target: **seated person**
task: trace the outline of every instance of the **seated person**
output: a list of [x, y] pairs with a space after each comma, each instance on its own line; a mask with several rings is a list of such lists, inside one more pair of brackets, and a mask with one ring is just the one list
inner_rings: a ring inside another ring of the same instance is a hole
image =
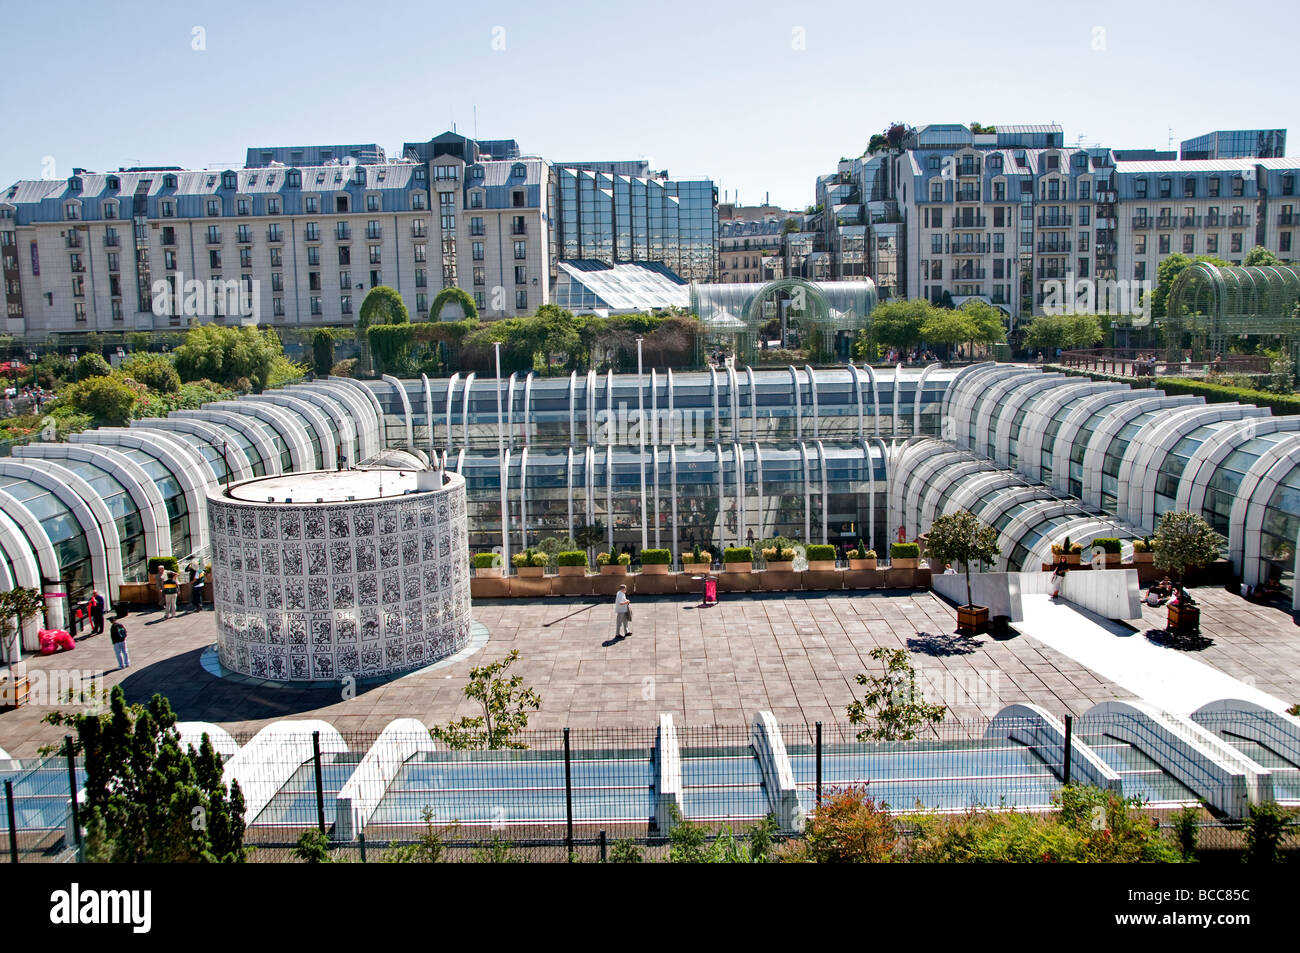
[[1159, 592], [1154, 584], [1148, 590], [1144, 600], [1146, 604], [1151, 607], [1158, 607], [1164, 605], [1166, 601], [1166, 597]]

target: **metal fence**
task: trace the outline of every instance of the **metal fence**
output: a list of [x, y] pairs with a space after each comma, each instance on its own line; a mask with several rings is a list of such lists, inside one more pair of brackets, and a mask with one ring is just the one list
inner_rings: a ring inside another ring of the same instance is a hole
[[[1179, 807], [1199, 804], [1216, 780], [1203, 765], [1172, 767], [1167, 726], [1123, 712], [1056, 723], [1022, 715], [1000, 716], [981, 725], [948, 723], [927, 727], [908, 741], [859, 736], [865, 727], [843, 723], [779, 725], [760, 716], [749, 726], [612, 727], [533, 730], [514, 736], [519, 748], [453, 750], [424, 731], [265, 733], [237, 736], [239, 765], [227, 767], [245, 780], [247, 843], [255, 848], [253, 860], [292, 860], [300, 836], [315, 829], [327, 835], [334, 860], [438, 859], [452, 861], [602, 861], [634, 842], [647, 860], [667, 856], [669, 830], [683, 819], [715, 836], [725, 829], [739, 836], [772, 816], [778, 837], [797, 837], [808, 814], [827, 797], [846, 788], [861, 788], [877, 803], [904, 817], [910, 811], [958, 813], [973, 809], [1049, 811], [1064, 783], [1102, 784], [1139, 799], [1166, 827]], [[0, 763], [4, 786], [4, 858], [15, 862], [72, 860], [81, 834], [71, 795], [84, 783], [84, 771], [65, 751], [40, 760]], [[1274, 799], [1300, 805], [1300, 765], [1295, 764], [1295, 739], [1276, 734], [1276, 723], [1263, 716], [1228, 711], [1203, 720], [1201, 742], [1267, 770]], [[1239, 852], [1246, 846], [1242, 822], [1227, 819], [1204, 822], [1199, 839], [1202, 851]], [[1283, 849], [1300, 850], [1300, 824], [1290, 825]]]

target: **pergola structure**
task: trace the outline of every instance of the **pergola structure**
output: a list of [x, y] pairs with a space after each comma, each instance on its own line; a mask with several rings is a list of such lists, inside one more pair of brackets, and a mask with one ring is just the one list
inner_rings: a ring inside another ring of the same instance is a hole
[[1180, 360], [1185, 338], [1189, 335], [1193, 361], [1199, 361], [1225, 351], [1227, 339], [1237, 336], [1254, 335], [1279, 338], [1280, 346], [1290, 352], [1293, 362], [1300, 361], [1300, 319], [1295, 312], [1300, 301], [1300, 265], [1250, 266], [1219, 266], [1206, 262], [1198, 262], [1184, 269], [1171, 287], [1166, 310], [1165, 327], [1169, 360]]
[[837, 353], [837, 337], [846, 333], [851, 336], [868, 326], [870, 314], [877, 302], [876, 288], [870, 280], [843, 282], [812, 282], [802, 278], [792, 277], [767, 282], [691, 285], [690, 306], [700, 319], [705, 346], [727, 342], [741, 363], [753, 364], [758, 336], [762, 327], [773, 318], [764, 307], [769, 300], [778, 300], [776, 314], [780, 314], [779, 298], [789, 300], [788, 313], [816, 360], [834, 360]]

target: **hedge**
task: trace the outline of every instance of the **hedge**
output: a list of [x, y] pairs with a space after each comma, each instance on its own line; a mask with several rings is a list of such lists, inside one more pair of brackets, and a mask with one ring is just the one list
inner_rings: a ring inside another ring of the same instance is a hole
[[753, 558], [753, 551], [751, 547], [728, 547], [724, 549], [723, 563], [737, 563], [752, 562]]
[[157, 557], [152, 557], [147, 560], [147, 569], [148, 575], [152, 576], [156, 574], [158, 567], [161, 566], [173, 572], [179, 571], [179, 562], [177, 557], [173, 556], [161, 556]]
[[836, 550], [834, 546], [830, 545], [808, 545], [805, 550], [806, 559], [810, 562], [815, 561], [832, 561], [836, 559]]
[[495, 568], [501, 565], [499, 553], [488, 552], [474, 554], [472, 558], [473, 566], [477, 569], [481, 568], [486, 569]]
[[1101, 548], [1106, 554], [1119, 554], [1122, 552], [1121, 543], [1118, 538], [1099, 538], [1092, 539], [1091, 548]]
[[919, 558], [920, 552], [919, 544], [915, 543], [892, 543], [890, 546], [890, 558]]
[[1234, 402], [1247, 403], [1269, 408], [1277, 415], [1291, 415], [1300, 414], [1300, 397], [1206, 382], [1172, 377], [1158, 377], [1154, 385], [1168, 394], [1188, 394], [1202, 397], [1208, 402]]
[[641, 553], [641, 561], [642, 565], [670, 565], [672, 561], [671, 552], [667, 549], [644, 549]]
[[582, 551], [565, 551], [557, 554], [557, 566], [579, 566], [584, 568], [588, 566], [588, 558], [586, 552]]

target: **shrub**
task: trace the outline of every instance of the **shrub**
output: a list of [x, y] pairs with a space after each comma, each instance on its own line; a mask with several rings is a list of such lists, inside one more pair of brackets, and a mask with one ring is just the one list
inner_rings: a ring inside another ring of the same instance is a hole
[[1280, 846], [1288, 825], [1296, 815], [1297, 811], [1284, 809], [1275, 802], [1270, 801], [1257, 805], [1249, 805], [1249, 815], [1246, 821], [1246, 849], [1242, 859], [1248, 863], [1275, 863], [1282, 859]]
[[121, 368], [126, 375], [156, 392], [162, 394], [176, 394], [181, 388], [180, 376], [171, 360], [162, 354], [145, 354], [133, 355]]
[[130, 420], [141, 396], [143, 389], [118, 377], [110, 375], [91, 377], [66, 387], [61, 392], [60, 403], [65, 402], [75, 410], [91, 416], [97, 425], [108, 425], [121, 426]]
[[642, 850], [632, 838], [615, 841], [611, 846], [609, 852], [609, 863], [641, 863], [644, 859]]
[[33, 377], [38, 385], [47, 390], [54, 390], [62, 383], [72, 379], [74, 371], [72, 362], [66, 358], [56, 353], [43, 354], [32, 368]]
[[547, 566], [548, 562], [548, 557], [544, 552], [531, 552], [529, 563], [530, 566], [536, 568], [543, 568]]
[[1093, 538], [1090, 549], [1100, 548], [1107, 554], [1121, 554], [1121, 541], [1117, 538]]
[[159, 566], [174, 572], [179, 571], [179, 562], [177, 557], [173, 556], [159, 556], [155, 557], [150, 557], [147, 561], [147, 572], [150, 576], [155, 575]]
[[76, 375], [79, 380], [83, 380], [93, 377], [99, 377], [108, 376], [112, 371], [111, 365], [101, 354], [94, 352], [82, 355], [78, 360], [76, 366]]
[[879, 807], [873, 799], [867, 796], [865, 786], [831, 791], [816, 808], [807, 822], [803, 839], [793, 843], [781, 853], [780, 859], [787, 861], [826, 863], [871, 863], [892, 861], [899, 843], [899, 832], [895, 821], [887, 809]]
[[724, 549], [723, 559], [724, 563], [737, 563], [752, 562], [753, 558], [753, 550], [749, 547], [729, 547]]
[[1147, 540], [1144, 539], [1140, 540], [1134, 540], [1133, 547], [1135, 553], [1146, 553], [1151, 551], [1150, 543]]
[[617, 558], [618, 565], [623, 566], [629, 566], [631, 562], [631, 557], [630, 553], [622, 553]]
[[312, 338], [313, 370], [317, 376], [328, 376], [335, 362], [335, 349], [333, 336], [328, 328], [318, 328]]
[[597, 565], [602, 567], [610, 565], [611, 561], [611, 555], [605, 551], [597, 554], [596, 559]]
[[711, 564], [712, 560], [712, 554], [706, 550], [700, 550], [693, 552], [683, 552], [681, 555], [681, 560], [683, 564], [694, 564], [698, 563], [707, 564]]
[[524, 552], [514, 554], [511, 558], [512, 564], [516, 567], [526, 567], [531, 565], [529, 553]]
[[868, 559], [874, 559], [878, 558], [876, 551], [873, 549], [864, 550], [859, 558]]
[[485, 569], [496, 568], [501, 565], [501, 558], [499, 553], [489, 552], [474, 554], [472, 560], [474, 568], [479, 569]]
[[890, 546], [890, 555], [891, 559], [898, 558], [919, 558], [920, 552], [919, 544], [915, 543], [892, 543]]
[[670, 565], [672, 560], [670, 551], [666, 549], [643, 549], [641, 555], [641, 561], [643, 565]]
[[1271, 408], [1276, 415], [1291, 415], [1300, 414], [1300, 396], [1278, 394], [1260, 390], [1235, 387], [1201, 381], [1170, 377], [1159, 377], [1153, 385], [1171, 395], [1186, 394], [1201, 396], [1208, 402], [1240, 402]]
[[588, 567], [588, 562], [587, 553], [582, 551], [565, 551], [557, 554], [557, 565], [562, 566], [575, 566]]
[[834, 545], [808, 545], [805, 550], [805, 555], [808, 561], [832, 561], [836, 559], [836, 551]]

